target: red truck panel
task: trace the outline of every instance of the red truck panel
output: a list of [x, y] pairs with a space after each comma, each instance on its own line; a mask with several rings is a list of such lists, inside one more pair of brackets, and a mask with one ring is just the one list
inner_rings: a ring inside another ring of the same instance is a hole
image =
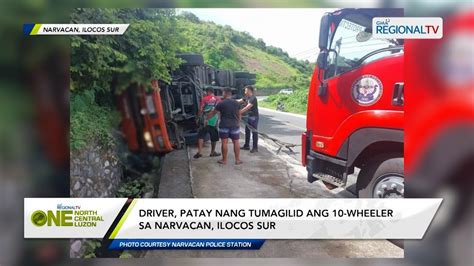
[[[403, 72], [403, 54], [399, 54], [392, 56], [383, 58], [361, 66], [348, 72], [338, 75], [327, 80], [328, 91], [325, 97], [318, 96], [319, 82], [317, 78], [318, 69], [315, 69], [310, 87], [307, 115], [307, 131], [312, 131], [311, 149], [335, 157], [339, 149], [344, 142], [352, 133], [361, 128], [375, 127], [378, 128], [403, 129], [403, 106], [395, 106], [392, 104], [393, 94], [393, 90], [395, 83], [404, 81]], [[382, 84], [382, 94], [379, 100], [372, 105], [368, 106], [359, 105], [352, 97], [352, 86], [355, 81], [363, 75], [372, 75], [378, 78]], [[322, 141], [325, 147], [320, 147], [316, 146], [316, 141]]]

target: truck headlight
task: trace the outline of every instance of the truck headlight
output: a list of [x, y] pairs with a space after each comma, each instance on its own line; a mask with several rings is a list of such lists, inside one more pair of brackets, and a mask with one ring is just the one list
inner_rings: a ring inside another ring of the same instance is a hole
[[153, 146], [152, 138], [150, 132], [146, 131], [143, 136], [147, 146], [150, 148], [153, 148], [154, 144]]

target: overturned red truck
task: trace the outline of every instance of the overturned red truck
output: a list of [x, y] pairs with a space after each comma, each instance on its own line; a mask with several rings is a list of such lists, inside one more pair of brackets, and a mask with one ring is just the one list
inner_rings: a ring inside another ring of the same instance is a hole
[[218, 69], [205, 64], [201, 54], [180, 54], [176, 55], [184, 61], [178, 69], [170, 73], [172, 78], [171, 82], [167, 83], [155, 80], [150, 84], [133, 84], [118, 96], [117, 104], [121, 114], [121, 130], [126, 140], [129, 150], [135, 154], [144, 156], [153, 155], [161, 155], [180, 148], [185, 144], [194, 144], [197, 140], [197, 131], [196, 118], [200, 102], [206, 88], [212, 87], [216, 96], [222, 96], [223, 88], [231, 88], [235, 98], [242, 98], [242, 87], [255, 84], [256, 74], [247, 72], [235, 72], [230, 70]]
[[310, 86], [308, 98], [307, 129], [302, 136], [302, 161], [308, 172], [308, 181], [313, 182], [318, 179], [336, 186], [346, 185], [348, 175], [353, 174], [356, 168], [360, 169], [357, 180], [356, 187], [359, 197], [388, 198], [404, 197], [404, 41], [397, 39], [372, 39], [372, 17], [396, 17], [404, 15], [402, 9], [343, 9], [332, 13], [326, 13], [321, 20], [319, 40], [320, 52]]

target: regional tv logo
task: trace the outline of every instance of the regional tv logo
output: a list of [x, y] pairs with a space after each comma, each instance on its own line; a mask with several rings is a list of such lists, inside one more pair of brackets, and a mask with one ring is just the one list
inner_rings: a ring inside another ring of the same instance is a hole
[[374, 38], [385, 39], [441, 39], [443, 36], [443, 20], [439, 17], [375, 17], [372, 21], [372, 33]]
[[47, 226], [53, 226], [76, 227], [97, 227], [97, 223], [104, 221], [103, 217], [99, 215], [97, 210], [81, 210], [81, 205], [65, 205], [61, 203], [56, 205], [56, 210], [35, 210], [31, 215], [31, 220], [32, 224], [38, 227]]

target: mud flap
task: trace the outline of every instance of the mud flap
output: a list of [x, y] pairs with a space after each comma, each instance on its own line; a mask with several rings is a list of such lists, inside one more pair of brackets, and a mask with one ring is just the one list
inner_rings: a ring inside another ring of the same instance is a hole
[[316, 178], [315, 178], [313, 174], [314, 174], [315, 170], [314, 164], [315, 162], [315, 158], [311, 156], [307, 156], [306, 159], [307, 178], [307, 179], [309, 183], [312, 183], [314, 182], [318, 179]]

